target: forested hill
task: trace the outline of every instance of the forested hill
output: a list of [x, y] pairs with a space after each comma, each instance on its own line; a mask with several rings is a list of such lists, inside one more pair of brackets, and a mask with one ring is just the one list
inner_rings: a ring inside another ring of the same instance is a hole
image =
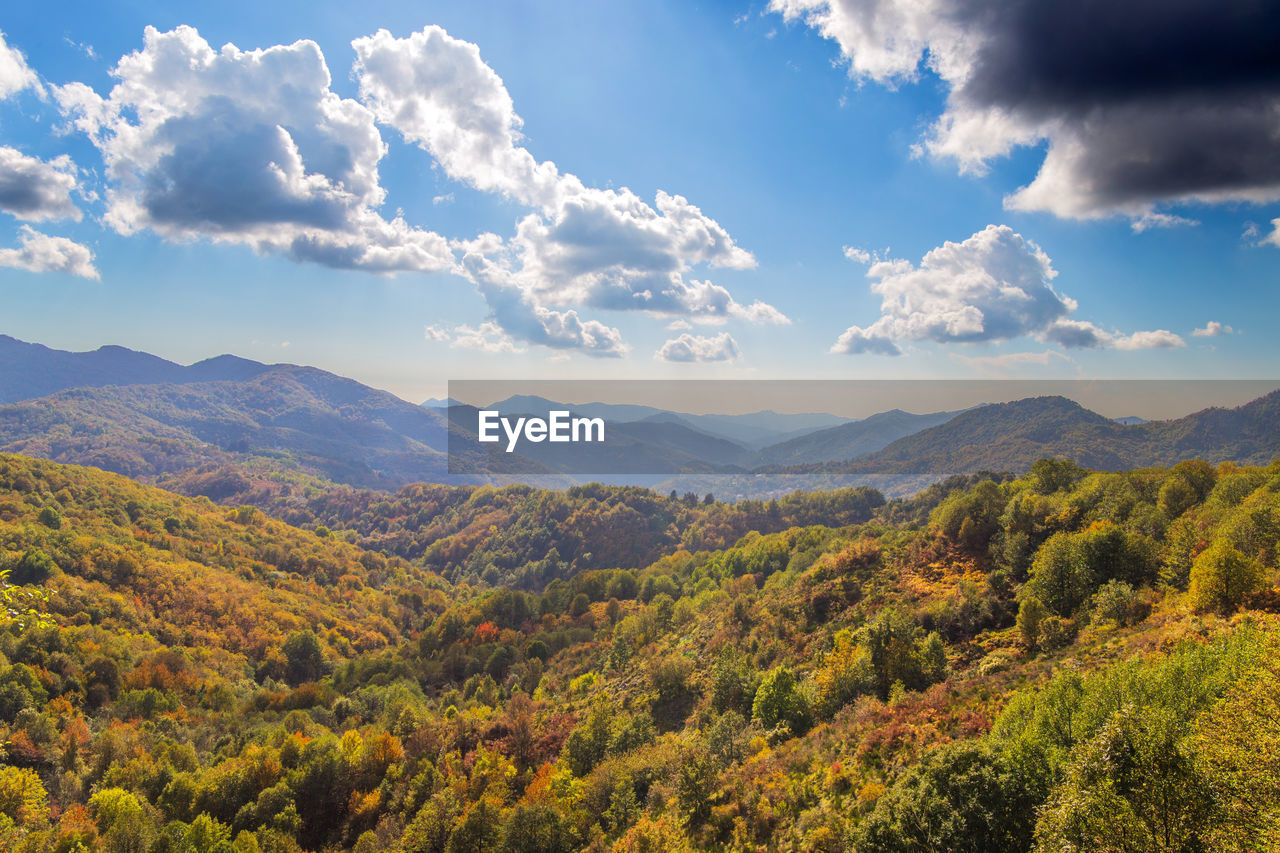
[[352, 531], [361, 545], [412, 560], [455, 580], [481, 581], [537, 591], [552, 580], [563, 580], [587, 568], [641, 567], [677, 550], [695, 551], [728, 547], [750, 532], [771, 533], [814, 524], [842, 526], [869, 521], [885, 501], [878, 491], [864, 487], [813, 493], [796, 492], [771, 501], [715, 502], [711, 494], [660, 495], [644, 488], [590, 484], [559, 492], [522, 486], [466, 488], [414, 483], [393, 496], [367, 491], [334, 489], [283, 510], [283, 517], [298, 524], [320, 524]]
[[[416, 561], [361, 548], [326, 526], [292, 527], [249, 508], [226, 509], [93, 470], [0, 455], [0, 565], [15, 584], [0, 592], [0, 846], [15, 851], [269, 851], [273, 853], [574, 850], [1049, 851], [1093, 849], [1253, 851], [1280, 828], [1279, 609], [1280, 462], [1260, 469], [1186, 462], [1171, 468], [1100, 474], [1048, 459], [1017, 479], [961, 478], [878, 508], [869, 521], [749, 533], [730, 545], [672, 547], [646, 566], [582, 564], [538, 593], [446, 580]], [[657, 497], [629, 509], [664, 524], [674, 508]], [[562, 532], [594, 523], [571, 513]]]
[[1050, 457], [1068, 458], [1095, 469], [1116, 470], [1173, 464], [1186, 459], [1262, 464], [1280, 455], [1280, 390], [1234, 409], [1211, 408], [1174, 420], [1124, 424], [1106, 418], [1062, 397], [1040, 397], [978, 407], [962, 413], [944, 423], [897, 440], [877, 452], [840, 463], [796, 469], [844, 473], [893, 474], [929, 473], [943, 475], [991, 470], [1024, 472], [1039, 458]]

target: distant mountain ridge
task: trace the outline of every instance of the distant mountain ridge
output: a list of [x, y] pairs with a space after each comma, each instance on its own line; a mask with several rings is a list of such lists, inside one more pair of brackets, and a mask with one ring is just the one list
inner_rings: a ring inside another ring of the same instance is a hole
[[944, 423], [894, 441], [877, 452], [839, 463], [807, 466], [799, 470], [843, 473], [908, 474], [938, 474], [971, 473], [982, 470], [1024, 472], [1040, 457], [1064, 457], [1096, 470], [1114, 470], [1171, 464], [1191, 458], [1259, 465], [1280, 456], [1280, 391], [1275, 391], [1237, 408], [1208, 408], [1179, 419], [1126, 424], [1104, 417], [1068, 399], [1056, 396], [1031, 398], [968, 410]]
[[53, 349], [40, 344], [24, 342], [7, 335], [0, 335], [0, 404], [46, 396], [66, 389], [166, 383], [174, 384], [228, 380], [247, 381], [275, 367], [231, 355], [222, 355], [184, 366], [150, 354], [112, 345], [86, 352], [71, 352]]
[[476, 443], [477, 413], [473, 407], [413, 405], [391, 394], [316, 368], [262, 363], [224, 354], [186, 367], [120, 346], [73, 354], [0, 336], [0, 396], [38, 395], [0, 405], [0, 450], [93, 466], [229, 503], [281, 488], [291, 492], [339, 484], [382, 491], [412, 482], [477, 483], [522, 482], [556, 488], [590, 480], [670, 488], [693, 482], [722, 494], [717, 478], [737, 497], [774, 496], [796, 488], [814, 489], [870, 483], [891, 490], [922, 488], [933, 478], [985, 470], [1021, 473], [1042, 456], [1067, 457], [1097, 471], [1171, 464], [1189, 458], [1259, 464], [1280, 456], [1280, 390], [1233, 409], [1208, 409], [1175, 420], [1134, 423], [1105, 417], [1062, 397], [1040, 397], [952, 412], [917, 414], [894, 410], [857, 421], [821, 414], [692, 415], [645, 406], [568, 405], [536, 397], [516, 397], [494, 405], [507, 414], [542, 415], [554, 408], [607, 419], [607, 442], [594, 446], [525, 442], [512, 454], [499, 445]]

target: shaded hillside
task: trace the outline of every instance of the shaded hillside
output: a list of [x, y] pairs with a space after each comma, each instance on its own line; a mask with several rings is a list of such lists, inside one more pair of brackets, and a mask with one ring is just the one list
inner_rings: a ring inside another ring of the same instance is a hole
[[[153, 481], [177, 476], [199, 487], [197, 474], [224, 471], [223, 481], [250, 478], [254, 472], [306, 475], [337, 483], [369, 488], [396, 488], [411, 481], [447, 479], [447, 424], [438, 413], [406, 403], [392, 395], [313, 368], [276, 366], [249, 380], [73, 389], [44, 398], [0, 407], [0, 450], [89, 465]], [[536, 473], [540, 468], [520, 458], [495, 458], [506, 469]], [[224, 481], [211, 496], [220, 499], [237, 493]], [[475, 454], [475, 467], [483, 471], [488, 457]]]

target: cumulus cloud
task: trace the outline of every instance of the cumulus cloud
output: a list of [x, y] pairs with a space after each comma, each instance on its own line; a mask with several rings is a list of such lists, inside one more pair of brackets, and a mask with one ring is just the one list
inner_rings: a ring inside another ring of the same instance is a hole
[[1052, 349], [1048, 349], [1041, 352], [1022, 352], [1006, 353], [994, 356], [967, 356], [957, 353], [950, 353], [951, 359], [976, 369], [982, 373], [990, 375], [1007, 375], [1027, 367], [1047, 367], [1058, 361], [1067, 364], [1076, 364], [1071, 357]]
[[727, 331], [713, 337], [683, 334], [676, 338], [667, 340], [655, 354], [657, 360], [680, 363], [707, 362], [726, 362], [738, 360], [741, 354], [736, 342]]
[[23, 154], [12, 147], [0, 146], [0, 210], [28, 221], [69, 218], [77, 221], [81, 220], [81, 213], [69, 196], [77, 187], [77, 169], [69, 156], [62, 155], [48, 162]]
[[714, 323], [736, 318], [759, 323], [786, 323], [785, 315], [763, 302], [742, 305], [722, 286], [688, 277], [694, 267], [745, 269], [755, 266], [754, 257], [735, 243], [726, 230], [684, 197], [659, 190], [650, 204], [628, 189], [593, 189], [549, 160], [540, 161], [523, 145], [522, 122], [500, 76], [482, 60], [478, 47], [432, 25], [403, 39], [384, 31], [353, 41], [361, 99], [379, 121], [397, 129], [406, 140], [428, 151], [449, 177], [482, 191], [498, 193], [532, 210], [519, 220], [514, 237], [466, 246], [462, 269], [489, 299], [492, 318], [519, 339], [551, 346], [580, 346], [590, 354], [616, 354], [621, 343], [615, 331], [597, 322], [582, 320], [569, 306], [648, 313]]
[[149, 229], [173, 241], [200, 238], [239, 244], [329, 266], [381, 272], [442, 270], [452, 267], [452, 256], [443, 237], [411, 226], [399, 217], [388, 221], [377, 212], [386, 195], [379, 183], [378, 164], [386, 149], [370, 111], [354, 100], [341, 98], [330, 90], [330, 75], [319, 47], [311, 40], [245, 52], [229, 44], [216, 51], [192, 28], [183, 26], [164, 34], [148, 26], [142, 49], [122, 58], [112, 73], [118, 81], [105, 99], [80, 82], [55, 89], [59, 106], [102, 152], [109, 181], [105, 222], [122, 235]]
[[1195, 337], [1214, 337], [1234, 334], [1235, 329], [1231, 326], [1218, 321], [1208, 321], [1204, 327], [1194, 329], [1191, 334]]
[[1259, 244], [1268, 244], [1280, 248], [1280, 218], [1271, 220], [1272, 228], [1271, 233], [1267, 235], [1260, 240]]
[[939, 343], [967, 343], [1010, 340], [1031, 335], [1069, 348], [1095, 348], [1140, 349], [1183, 345], [1182, 338], [1163, 330], [1122, 335], [1070, 317], [1078, 306], [1074, 299], [1058, 293], [1051, 284], [1057, 274], [1044, 250], [1006, 226], [991, 225], [960, 243], [948, 242], [926, 254], [918, 267], [903, 259], [878, 261], [867, 272], [872, 291], [882, 296], [881, 317], [868, 326], [850, 326], [830, 348], [834, 353], [900, 355], [899, 341], [929, 341]]
[[92, 279], [99, 279], [99, 273], [93, 264], [93, 252], [87, 247], [64, 237], [48, 236], [25, 225], [21, 229], [21, 247], [14, 249], [0, 249], [0, 267], [18, 268], [34, 272], [60, 272]]
[[846, 245], [843, 249], [843, 254], [850, 260], [864, 265], [869, 264], [873, 261], [874, 257], [870, 251], [856, 247]]
[[1121, 214], [1141, 221], [1159, 205], [1185, 202], [1268, 201], [1280, 198], [1280, 137], [1275, 120], [1280, 104], [1280, 17], [1268, 4], [1255, 2], [1089, 3], [1061, 0], [991, 4], [967, 0], [772, 0], [770, 8], [791, 20], [802, 20], [838, 44], [853, 76], [890, 85], [915, 79], [923, 67], [937, 73], [950, 89], [946, 109], [923, 142], [924, 150], [956, 160], [964, 171], [982, 171], [990, 158], [1006, 155], [1016, 146], [1047, 144], [1046, 156], [1034, 181], [1005, 199], [1011, 209], [1048, 211], [1063, 217], [1085, 219]]
[[450, 329], [439, 325], [429, 325], [424, 328], [424, 337], [429, 341], [448, 344], [453, 347], [492, 353], [520, 353], [525, 351], [494, 322], [484, 322], [475, 327], [465, 324], [461, 324]]
[[0, 32], [0, 100], [29, 88], [42, 91], [41, 85], [35, 72], [28, 66], [24, 56], [19, 50], [8, 45], [4, 33]]
[[620, 331], [598, 321], [581, 319], [576, 310], [556, 310], [539, 303], [530, 292], [513, 283], [513, 272], [484, 254], [483, 249], [488, 241], [481, 239], [463, 252], [462, 268], [478, 288], [489, 308], [491, 318], [504, 332], [519, 340], [560, 350], [577, 349], [590, 356], [614, 358], [623, 356], [630, 349], [623, 343]]

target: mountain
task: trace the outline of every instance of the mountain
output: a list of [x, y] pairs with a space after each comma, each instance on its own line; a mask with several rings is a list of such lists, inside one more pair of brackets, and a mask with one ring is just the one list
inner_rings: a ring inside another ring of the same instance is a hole
[[200, 382], [229, 380], [246, 381], [270, 369], [267, 365], [228, 355], [220, 356], [186, 367], [153, 355], [117, 346], [104, 346], [90, 352], [70, 352], [53, 349], [39, 344], [23, 342], [7, 335], [0, 335], [0, 404], [42, 397], [65, 389], [144, 384]]
[[[560, 443], [519, 441], [513, 453], [505, 453], [506, 435], [493, 447], [495, 456], [513, 458], [522, 457], [539, 466], [566, 474], [599, 475], [621, 474], [630, 476], [684, 473], [741, 472], [752, 459], [752, 452], [744, 446], [690, 426], [679, 416], [660, 412], [643, 420], [620, 422], [606, 419], [605, 441], [597, 443]], [[566, 409], [574, 416], [604, 417], [585, 413], [574, 406], [566, 406], [537, 398], [513, 398], [493, 406], [509, 422], [521, 417], [548, 418], [548, 411]], [[454, 432], [468, 444], [454, 444], [455, 453], [462, 446], [481, 447], [475, 437], [479, 410], [470, 406], [454, 406], [447, 410]]]
[[[550, 472], [521, 458], [494, 454], [461, 454], [469, 475], [450, 476], [447, 461], [449, 423], [437, 412], [415, 406], [390, 394], [317, 369], [284, 365], [267, 368], [247, 381], [213, 381], [68, 389], [41, 399], [0, 406], [0, 445], [4, 450], [96, 467], [155, 482], [176, 476], [234, 470], [209, 482], [190, 481], [186, 490], [225, 500], [244, 490], [255, 472], [277, 477], [295, 473], [356, 487], [392, 489], [414, 481], [490, 481], [491, 470], [532, 474]], [[216, 375], [243, 373], [247, 367], [241, 360], [223, 360], [207, 372]]]
[[957, 412], [941, 412], [918, 415], [895, 409], [865, 419], [809, 433], [762, 449], [757, 456], [757, 464], [761, 466], [832, 462], [846, 460], [879, 450], [895, 440], [945, 422], [956, 416]]
[[952, 474], [990, 470], [1023, 472], [1042, 457], [1067, 457], [1091, 469], [1114, 470], [1171, 464], [1191, 458], [1257, 464], [1280, 455], [1280, 390], [1234, 409], [1211, 408], [1174, 420], [1126, 425], [1105, 417], [1062, 397], [1039, 397], [970, 409], [937, 426], [897, 440], [877, 452], [842, 463], [810, 466], [805, 470], [871, 474]]
[[849, 422], [850, 419], [826, 413], [779, 413], [767, 410], [744, 414], [694, 414], [667, 410], [645, 405], [593, 403], [567, 404], [532, 395], [516, 395], [494, 403], [489, 408], [505, 412], [517, 412], [545, 416], [552, 409], [566, 409], [583, 416], [604, 418], [611, 423], [627, 423], [645, 420], [675, 420], [689, 427], [755, 449], [813, 431]]

